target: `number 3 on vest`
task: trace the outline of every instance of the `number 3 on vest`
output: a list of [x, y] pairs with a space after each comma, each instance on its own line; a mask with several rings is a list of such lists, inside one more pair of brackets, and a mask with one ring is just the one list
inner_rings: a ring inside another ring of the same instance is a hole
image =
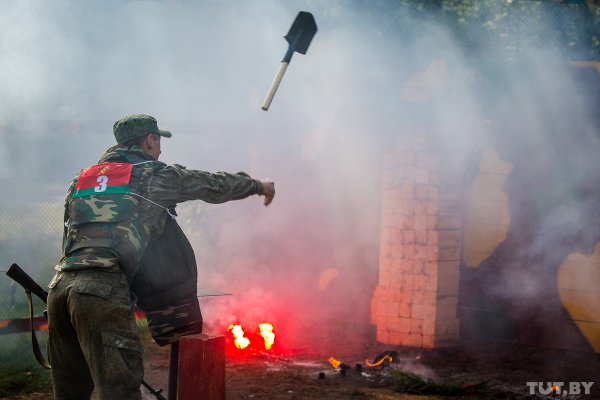
[[103, 192], [106, 190], [108, 182], [108, 176], [104, 175], [101, 175], [97, 177], [97, 183], [99, 183], [99, 185], [94, 187], [94, 192], [99, 193]]

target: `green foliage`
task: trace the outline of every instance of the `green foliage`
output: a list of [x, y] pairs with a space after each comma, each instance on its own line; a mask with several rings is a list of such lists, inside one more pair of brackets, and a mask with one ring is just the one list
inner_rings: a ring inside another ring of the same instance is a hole
[[138, 334], [141, 340], [145, 340], [153, 338], [152, 337], [149, 329], [148, 324], [146, 319], [142, 319], [140, 320], [136, 320], [136, 323]]
[[426, 22], [434, 22], [445, 29], [455, 40], [469, 58], [515, 59], [527, 56], [532, 50], [547, 49], [561, 52], [567, 59], [590, 60], [600, 59], [600, 7], [591, 10], [585, 1], [515, 0], [383, 0], [376, 2], [369, 2], [366, 11], [383, 13], [390, 20], [389, 24], [401, 32], [404, 38], [429, 36]]

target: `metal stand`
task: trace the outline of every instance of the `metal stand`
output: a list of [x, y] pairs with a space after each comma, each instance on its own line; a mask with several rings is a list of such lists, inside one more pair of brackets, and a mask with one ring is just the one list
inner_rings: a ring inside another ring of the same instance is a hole
[[178, 369], [179, 347], [179, 341], [171, 344], [169, 362], [168, 390], [168, 400], [177, 400], [177, 391]]

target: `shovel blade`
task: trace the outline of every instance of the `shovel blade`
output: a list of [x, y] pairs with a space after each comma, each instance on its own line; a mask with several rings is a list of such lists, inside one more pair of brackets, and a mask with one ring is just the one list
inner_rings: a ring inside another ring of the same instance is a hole
[[284, 36], [292, 50], [301, 54], [305, 54], [317, 30], [316, 22], [313, 16], [310, 12], [301, 11], [298, 14], [286, 36]]

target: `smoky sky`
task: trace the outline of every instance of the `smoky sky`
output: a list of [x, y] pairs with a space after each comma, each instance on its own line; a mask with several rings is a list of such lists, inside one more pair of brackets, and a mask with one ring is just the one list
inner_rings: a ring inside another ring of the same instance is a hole
[[[2, 264], [25, 259], [29, 270], [50, 270], [59, 259], [62, 230], [62, 201], [67, 184], [80, 169], [95, 162], [104, 149], [113, 144], [112, 123], [125, 114], [144, 113], [156, 116], [160, 128], [173, 131], [173, 139], [163, 139], [161, 161], [209, 171], [247, 172], [254, 177], [274, 179], [277, 193], [273, 204], [266, 209], [257, 197], [220, 205], [191, 202], [179, 206], [179, 221], [194, 246], [199, 266], [199, 287], [223, 291], [233, 295], [201, 300], [207, 326], [218, 331], [231, 322], [253, 324], [269, 318], [293, 341], [301, 341], [298, 328], [351, 320], [359, 326], [368, 326], [370, 298], [377, 283], [381, 188], [380, 181], [383, 153], [396, 147], [398, 134], [410, 132], [411, 118], [421, 118], [441, 132], [439, 145], [454, 157], [463, 158], [486, 145], [485, 116], [472, 88], [478, 79], [455, 40], [439, 26], [423, 21], [422, 35], [408, 39], [402, 35], [393, 19], [410, 17], [387, 12], [386, 2], [324, 1], [27, 1], [7, 0], [0, 5], [0, 166], [3, 246], [0, 255]], [[295, 54], [268, 113], [259, 108], [287, 47], [284, 37], [298, 11], [312, 11], [319, 29], [305, 55]], [[44, 242], [43, 251], [27, 252], [28, 244]], [[36, 230], [28, 229], [20, 222], [36, 223]], [[427, 102], [440, 93], [438, 103]]]
[[[218, 206], [195, 203], [181, 205], [178, 218], [194, 245], [200, 270], [199, 286], [233, 293], [230, 297], [202, 301], [206, 324], [217, 328], [234, 321], [251, 324], [261, 319], [305, 320], [326, 302], [333, 309], [341, 307], [348, 318], [365, 317], [376, 278], [378, 249], [380, 130], [373, 129], [367, 110], [377, 109], [378, 95], [389, 82], [371, 83], [395, 67], [374, 61], [371, 46], [381, 47], [381, 33], [373, 26], [364, 26], [352, 6], [326, 2], [177, 2], [145, 1], [80, 3], [67, 1], [49, 3], [13, 1], [2, 5], [2, 90], [0, 116], [2, 123], [1, 141], [4, 218], [3, 262], [20, 261], [28, 270], [50, 270], [60, 256], [62, 201], [68, 183], [79, 169], [96, 161], [101, 152], [112, 144], [111, 123], [129, 112], [155, 115], [161, 128], [173, 131], [173, 138], [163, 141], [162, 161], [210, 171], [246, 172], [257, 178], [270, 178], [276, 182], [277, 196], [270, 208], [263, 207], [258, 197]], [[259, 108], [288, 45], [283, 37], [300, 9], [314, 13], [319, 30], [306, 55], [295, 54], [268, 113]], [[26, 252], [29, 242], [44, 242], [43, 251]], [[328, 269], [334, 275], [319, 285], [319, 276]], [[36, 225], [35, 234], [22, 221]], [[337, 284], [337, 291], [323, 292]]]

